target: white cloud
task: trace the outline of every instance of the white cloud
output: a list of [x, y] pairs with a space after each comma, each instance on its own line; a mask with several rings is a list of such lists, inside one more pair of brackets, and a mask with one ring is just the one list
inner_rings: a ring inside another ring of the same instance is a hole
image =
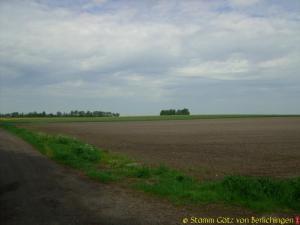
[[240, 6], [244, 7], [254, 5], [252, 4], [256, 4], [260, 1], [262, 0], [229, 0], [230, 4], [232, 4], [234, 6]]
[[300, 33], [299, 16], [280, 8], [275, 16], [268, 11], [273, 5], [264, 4], [262, 9], [266, 13], [262, 16], [253, 16], [245, 6], [260, 6], [261, 1], [246, 1], [230, 0], [231, 9], [226, 8], [228, 2], [218, 1], [193, 1], [187, 2], [158, 1], [150, 7], [143, 2], [127, 3], [123, 1], [116, 3], [101, 0], [99, 1], [89, 1], [75, 7], [50, 7], [47, 1], [2, 1], [0, 9], [0, 70], [1, 84], [12, 90], [21, 89], [25, 84], [37, 92], [43, 90], [51, 96], [71, 96], [80, 93], [88, 97], [98, 96], [100, 98], [121, 98], [125, 96], [135, 98], [143, 98], [155, 101], [163, 100], [177, 91], [171, 88], [185, 84], [187, 91], [196, 78], [239, 81], [237, 80], [257, 80], [285, 78], [293, 79], [299, 71]]
[[296, 65], [299, 64], [300, 60], [300, 56], [298, 55], [290, 55], [286, 56], [278, 58], [270, 59], [259, 63], [258, 66], [263, 69], [273, 69], [277, 70], [281, 69], [285, 69]]
[[226, 61], [218, 61], [192, 62], [192, 64], [184, 67], [175, 69], [174, 73], [180, 76], [189, 77], [204, 77], [218, 79], [244, 79], [243, 74], [247, 74], [252, 70], [251, 65], [248, 60], [239, 58], [233, 58], [235, 57], [224, 60]]

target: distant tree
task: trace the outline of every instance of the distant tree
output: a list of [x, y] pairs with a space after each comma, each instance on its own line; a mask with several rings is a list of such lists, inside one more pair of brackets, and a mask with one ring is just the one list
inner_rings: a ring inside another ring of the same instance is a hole
[[4, 114], [0, 113], [0, 117], [59, 117], [63, 116], [78, 117], [85, 117], [83, 116], [92, 117], [118, 117], [121, 115], [118, 113], [109, 112], [97, 111], [85, 111], [73, 110], [68, 113], [64, 112], [63, 113], [59, 111], [54, 114], [52, 113], [46, 113], [45, 111], [41, 112], [35, 112], [37, 111], [26, 113], [21, 113], [17, 112], [7, 113]]
[[190, 115], [190, 113], [188, 109], [186, 108], [182, 109], [180, 110], [179, 108], [176, 112], [176, 115]]
[[12, 115], [12, 117], [18, 117], [19, 115], [19, 113], [17, 112], [13, 112]]
[[176, 109], [161, 110], [160, 113], [161, 116], [166, 115], [190, 115], [190, 113], [188, 109], [186, 108], [182, 109], [180, 109], [174, 110]]

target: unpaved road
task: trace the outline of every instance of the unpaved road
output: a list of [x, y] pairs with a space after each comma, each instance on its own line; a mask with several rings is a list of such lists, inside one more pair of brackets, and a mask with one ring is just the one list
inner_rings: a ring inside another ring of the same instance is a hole
[[281, 118], [259, 118], [209, 119], [181, 121], [159, 121], [137, 122], [91, 122], [69, 123], [34, 124], [30, 128], [55, 134], [62, 133], [77, 137], [87, 142], [108, 150], [125, 154], [147, 163], [163, 163], [176, 168], [182, 169], [201, 179], [219, 178], [228, 174], [236, 174], [262, 176], [285, 177], [300, 176], [300, 118]]
[[238, 208], [229, 208], [222, 206], [215, 205], [203, 206], [199, 208], [192, 208], [176, 207], [165, 201], [134, 191], [129, 190], [116, 184], [103, 184], [94, 182], [74, 171], [57, 164], [42, 155], [25, 142], [18, 138], [0, 129], [0, 219], [1, 225], [112, 225], [110, 224], [119, 225], [166, 225], [181, 224], [182, 217], [199, 216], [213, 217], [220, 216], [249, 216], [254, 214], [246, 210]]

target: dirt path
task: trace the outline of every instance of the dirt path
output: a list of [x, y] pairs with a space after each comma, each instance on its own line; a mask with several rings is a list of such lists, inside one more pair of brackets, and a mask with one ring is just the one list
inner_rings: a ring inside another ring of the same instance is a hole
[[[163, 224], [167, 217], [172, 218], [171, 223], [175, 224], [177, 216], [173, 218], [175, 208], [154, 201], [149, 202], [149, 199], [143, 199], [119, 188], [95, 183], [79, 176], [75, 173], [49, 160], [34, 150], [31, 146], [19, 139], [1, 130], [0, 131], [0, 163], [1, 167], [0, 178], [1, 224], [27, 224], [40, 225], [47, 224], [51, 225], [66, 224], [70, 225], [75, 224], [85, 225], [94, 224], [131, 224]], [[166, 214], [162, 215], [163, 210]], [[144, 201], [148, 201], [145, 205]]]
[[167, 201], [119, 186], [118, 184], [104, 184], [92, 181], [81, 174], [73, 170], [57, 164], [41, 154], [27, 143], [19, 138], [0, 129], [0, 219], [1, 225], [98, 225], [168, 225], [183, 224], [182, 219], [186, 217], [190, 219], [191, 217], [204, 218], [217, 218], [222, 216], [236, 218], [242, 218], [254, 216], [269, 216], [292, 217], [295, 215], [284, 214], [257, 214], [245, 209], [237, 207], [228, 207], [212, 204], [204, 206], [191, 207], [175, 206]]
[[25, 142], [18, 138], [0, 129], [0, 220], [2, 225], [76, 225], [94, 225], [99, 224], [108, 225], [112, 224], [117, 225], [133, 225], [138, 224], [145, 225], [160, 224], [165, 225], [180, 224], [183, 217], [197, 216], [240, 215], [251, 215], [246, 210], [227, 208], [220, 206], [206, 206], [199, 209], [186, 209], [182, 207], [176, 207], [167, 202], [146, 195], [138, 192], [125, 189], [115, 185], [107, 185], [94, 182], [71, 170], [55, 163], [42, 155]]

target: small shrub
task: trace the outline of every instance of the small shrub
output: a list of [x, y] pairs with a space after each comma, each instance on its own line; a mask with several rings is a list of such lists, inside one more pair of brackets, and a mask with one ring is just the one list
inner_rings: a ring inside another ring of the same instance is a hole
[[149, 167], [143, 166], [142, 167], [138, 167], [134, 168], [134, 172], [133, 173], [134, 177], [141, 178], [149, 178], [151, 175], [151, 169]]
[[99, 161], [101, 157], [100, 156], [100, 151], [97, 150], [93, 147], [89, 145], [76, 145], [71, 148], [71, 154], [72, 154], [80, 160], [91, 162], [97, 162]]
[[117, 177], [110, 172], [105, 171], [101, 171], [93, 169], [86, 171], [86, 175], [93, 179], [97, 180], [101, 182], [107, 183], [113, 181], [115, 181], [119, 178]]

